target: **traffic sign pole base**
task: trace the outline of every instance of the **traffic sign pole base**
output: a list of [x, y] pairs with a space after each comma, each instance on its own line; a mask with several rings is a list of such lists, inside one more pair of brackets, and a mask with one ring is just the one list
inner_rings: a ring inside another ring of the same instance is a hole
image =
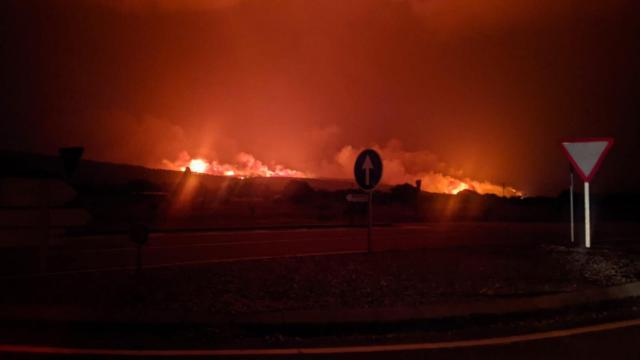
[[368, 239], [367, 243], [368, 249], [368, 253], [372, 253], [372, 228], [373, 224], [372, 213], [372, 196], [373, 192], [369, 192], [368, 211], [369, 222], [368, 229]]
[[590, 248], [591, 244], [590, 223], [590, 208], [589, 187], [589, 183], [585, 181], [584, 185], [584, 189], [585, 221], [585, 244], [586, 248]]

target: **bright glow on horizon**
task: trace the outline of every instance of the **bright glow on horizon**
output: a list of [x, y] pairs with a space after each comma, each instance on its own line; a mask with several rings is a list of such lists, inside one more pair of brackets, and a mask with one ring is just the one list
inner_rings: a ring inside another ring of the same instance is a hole
[[201, 159], [192, 159], [189, 163], [189, 167], [193, 172], [204, 173], [206, 172], [209, 166], [209, 164], [205, 161]]
[[462, 191], [465, 190], [469, 189], [469, 187], [466, 183], [462, 182], [457, 186], [457, 187], [451, 190], [451, 194], [457, 194]]

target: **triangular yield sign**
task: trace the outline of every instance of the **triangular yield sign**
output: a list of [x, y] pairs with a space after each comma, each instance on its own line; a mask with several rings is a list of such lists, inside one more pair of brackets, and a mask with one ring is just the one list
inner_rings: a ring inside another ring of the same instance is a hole
[[575, 139], [562, 142], [563, 150], [582, 179], [586, 182], [590, 182], [600, 166], [605, 156], [613, 144], [613, 138], [587, 138], [585, 139]]

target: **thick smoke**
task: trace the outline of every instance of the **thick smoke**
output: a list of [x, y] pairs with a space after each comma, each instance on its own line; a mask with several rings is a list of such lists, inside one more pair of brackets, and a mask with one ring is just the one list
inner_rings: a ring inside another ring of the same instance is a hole
[[[383, 182], [390, 185], [413, 183], [417, 180], [422, 180], [422, 189], [429, 192], [455, 194], [464, 190], [469, 190], [484, 194], [493, 194], [501, 196], [523, 196], [522, 192], [508, 186], [474, 179], [467, 176], [460, 170], [448, 165], [431, 152], [426, 150], [412, 151], [405, 150], [401, 142], [394, 139], [383, 146], [377, 145], [372, 146], [383, 157], [384, 169]], [[223, 176], [248, 177], [258, 176], [267, 177], [296, 177], [300, 178], [311, 177], [350, 179], [353, 175], [353, 165], [357, 156], [364, 148], [357, 148], [348, 144], [341, 148], [332, 159], [323, 159], [320, 165], [310, 167], [320, 169], [317, 173], [306, 172], [300, 169], [291, 169], [277, 163], [266, 164], [256, 158], [251, 154], [244, 152], [239, 152], [231, 162], [222, 162], [217, 159], [212, 159], [204, 157], [191, 157], [187, 151], [182, 151], [175, 160], [162, 160], [163, 168], [182, 171], [189, 166], [193, 171]]]
[[266, 164], [255, 158], [252, 154], [241, 152], [237, 154], [233, 163], [226, 163], [215, 160], [211, 160], [204, 158], [192, 158], [187, 151], [182, 151], [176, 160], [172, 161], [165, 159], [162, 162], [164, 167], [171, 170], [176, 170], [183, 171], [188, 167], [193, 171], [221, 176], [248, 177], [290, 177], [303, 178], [311, 176], [299, 170], [290, 169], [280, 164]]
[[[413, 183], [417, 180], [422, 180], [422, 190], [430, 192], [454, 194], [464, 190], [471, 190], [483, 194], [493, 194], [501, 196], [523, 196], [524, 194], [510, 186], [472, 179], [464, 175], [461, 170], [453, 168], [442, 161], [434, 154], [426, 150], [416, 151], [408, 151], [404, 150], [401, 142], [397, 140], [392, 140], [383, 146], [375, 145], [371, 146], [381, 154], [384, 167], [383, 182], [389, 184]], [[353, 171], [353, 165], [358, 154], [364, 148], [355, 148], [350, 145], [346, 145], [334, 156], [335, 163], [339, 165], [340, 177], [350, 177]]]
[[126, 12], [136, 12], [136, 13], [152, 11], [163, 12], [188, 11], [209, 11], [223, 9], [237, 4], [240, 0], [101, 0], [102, 5]]

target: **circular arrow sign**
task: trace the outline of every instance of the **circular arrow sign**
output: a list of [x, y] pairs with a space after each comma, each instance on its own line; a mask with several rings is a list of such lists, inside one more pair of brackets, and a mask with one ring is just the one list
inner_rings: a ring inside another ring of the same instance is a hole
[[358, 156], [354, 165], [354, 174], [355, 180], [361, 189], [368, 191], [374, 189], [381, 180], [383, 171], [383, 164], [380, 155], [375, 150], [369, 149], [364, 149]]

